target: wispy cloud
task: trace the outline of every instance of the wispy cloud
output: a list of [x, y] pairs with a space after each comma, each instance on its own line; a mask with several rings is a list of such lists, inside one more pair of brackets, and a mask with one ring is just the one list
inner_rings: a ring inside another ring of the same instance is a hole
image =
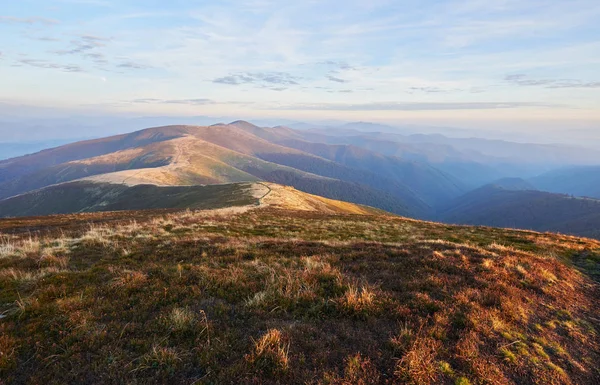
[[584, 81], [576, 79], [533, 79], [524, 74], [513, 74], [505, 77], [504, 80], [512, 84], [520, 86], [542, 86], [546, 88], [556, 89], [561, 88], [600, 88], [600, 81]]
[[550, 103], [526, 102], [474, 102], [456, 103], [452, 102], [444, 103], [430, 103], [424, 102], [420, 103], [416, 102], [412, 103], [386, 102], [378, 102], [376, 103], [361, 103], [357, 104], [347, 103], [296, 104], [283, 106], [278, 106], [277, 109], [288, 110], [317, 110], [340, 111], [437, 111], [460, 110], [478, 110], [501, 109], [512, 109], [534, 107], [539, 107], [550, 108], [561, 107], [561, 105]]
[[71, 46], [69, 49], [53, 51], [55, 53], [61, 55], [66, 55], [81, 54], [91, 50], [106, 46], [106, 42], [110, 41], [110, 39], [93, 36], [85, 35], [79, 38], [79, 39], [71, 41]]
[[243, 73], [239, 73], [217, 78], [213, 80], [213, 83], [232, 85], [242, 85], [246, 84], [265, 85], [283, 85], [287, 86], [294, 85], [298, 85], [301, 79], [288, 73], [280, 72], [260, 72], [256, 73], [248, 72]]
[[146, 98], [137, 98], [124, 103], [137, 104], [151, 104], [174, 105], [188, 105], [193, 106], [216, 105], [248, 105], [253, 104], [252, 102], [234, 101], [216, 101], [212, 99], [208, 98], [199, 98], [177, 99]]
[[130, 100], [130, 103], [139, 104], [173, 104], [196, 105], [207, 105], [216, 104], [215, 100], [205, 98], [185, 99], [169, 99], [147, 98], [142, 98], [138, 99]]
[[29, 59], [21, 59], [17, 62], [16, 66], [20, 66], [24, 65], [34, 67], [48, 69], [55, 69], [60, 70], [64, 72], [84, 72], [80, 66], [74, 65], [67, 65], [43, 60]]
[[415, 91], [427, 93], [437, 93], [450, 92], [450, 90], [446, 90], [438, 87], [409, 87], [410, 92], [411, 91]]
[[38, 17], [24, 17], [26, 18], [21, 17], [5, 16], [0, 16], [0, 23], [15, 24], [36, 24], [51, 25], [55, 25], [61, 23], [57, 20], [48, 18]]
[[327, 75], [327, 79], [333, 82], [342, 83], [347, 83], [347, 81], [343, 79], [336, 77], [332, 75]]
[[61, 40], [59, 39], [54, 37], [46, 36], [41, 36], [37, 37], [33, 36], [29, 36], [30, 39], [45, 42], [57, 42]]
[[83, 56], [86, 58], [90, 59], [95, 63], [99, 65], [103, 65], [108, 64], [108, 60], [107, 60], [105, 55], [101, 53], [85, 53]]
[[139, 70], [143, 70], [148, 69], [153, 67], [147, 65], [130, 61], [126, 61], [118, 64], [117, 65], [118, 68], [132, 69]]
[[60, 2], [69, 4], [80, 5], [88, 5], [97, 6], [108, 7], [112, 7], [116, 4], [113, 4], [115, 3], [108, 0], [57, 0]]

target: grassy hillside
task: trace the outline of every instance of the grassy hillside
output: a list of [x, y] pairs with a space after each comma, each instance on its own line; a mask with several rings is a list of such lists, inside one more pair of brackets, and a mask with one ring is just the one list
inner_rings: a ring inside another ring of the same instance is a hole
[[211, 209], [259, 204], [259, 196], [265, 195], [268, 191], [266, 187], [264, 192], [254, 193], [255, 185], [250, 183], [204, 186], [169, 186], [139, 185], [130, 187], [122, 184], [97, 183], [85, 181], [77, 181], [58, 185], [0, 201], [0, 217], [29, 216], [39, 216], [55, 214], [124, 210], [189, 208], [194, 209]]
[[378, 215], [331, 215], [320, 212], [260, 209], [233, 216], [216, 212], [127, 212], [0, 220], [0, 377], [4, 383], [29, 383], [334, 384], [374, 384], [403, 383], [426, 384], [597, 384], [600, 379], [600, 310], [597, 305], [598, 285], [590, 278], [600, 262], [600, 242], [578, 238], [507, 230], [449, 226]]
[[305, 211], [316, 211], [328, 213], [347, 213], [366, 214], [377, 210], [351, 203], [332, 200], [319, 196], [311, 195], [294, 189], [270, 183], [242, 183], [200, 186], [168, 186], [140, 185], [130, 186], [119, 184], [84, 181], [76, 181], [53, 186], [0, 201], [0, 217], [44, 216], [45, 215], [100, 212], [126, 210], [187, 209], [231, 209], [236, 212], [236, 208], [276, 207]]
[[511, 191], [494, 185], [490, 185], [471, 192], [457, 199], [441, 210], [438, 219], [448, 223], [527, 229], [542, 231], [550, 231], [596, 238], [600, 238], [600, 200], [579, 198], [558, 194], [536, 191]]

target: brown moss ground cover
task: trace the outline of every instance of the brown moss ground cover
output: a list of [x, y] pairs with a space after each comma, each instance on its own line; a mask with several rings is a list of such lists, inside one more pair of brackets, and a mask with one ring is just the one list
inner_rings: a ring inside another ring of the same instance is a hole
[[[441, 384], [594, 384], [599, 382], [600, 343], [597, 275], [600, 243], [579, 238], [496, 229], [449, 226], [385, 216], [329, 215], [270, 210], [258, 210], [231, 217], [202, 212], [143, 212], [78, 216], [28, 219], [0, 221], [0, 327], [0, 383], [139, 383], [219, 384], [224, 383], [378, 384], [383, 383]], [[22, 231], [28, 228], [40, 229], [41, 233]]]

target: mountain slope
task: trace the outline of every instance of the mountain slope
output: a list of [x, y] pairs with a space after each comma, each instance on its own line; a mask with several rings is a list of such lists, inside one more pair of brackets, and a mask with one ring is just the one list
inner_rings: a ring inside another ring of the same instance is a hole
[[[386, 155], [353, 145], [333, 145], [325, 143], [316, 143], [301, 139], [306, 133], [298, 132], [285, 127], [262, 128], [240, 120], [231, 124], [270, 142], [317, 156], [351, 168], [357, 180], [365, 182], [373, 177], [357, 174], [355, 170], [364, 170], [387, 179], [383, 184], [400, 183], [431, 206], [435, 206], [463, 194], [467, 189], [456, 179], [425, 163], [404, 160], [400, 158]], [[326, 165], [316, 165], [314, 159], [300, 159], [305, 156], [294, 153], [273, 151], [254, 154], [266, 160], [299, 168], [303, 164], [312, 165], [312, 168], [303, 170], [315, 173], [319, 169], [328, 169]], [[380, 188], [382, 183], [374, 181], [372, 187]]]
[[366, 170], [392, 180], [400, 181], [430, 205], [435, 206], [458, 196], [465, 192], [465, 188], [459, 181], [424, 163], [406, 161], [396, 157], [387, 156], [352, 145], [329, 145], [321, 143], [313, 143], [301, 140], [291, 139], [281, 139], [277, 143], [318, 156], [355, 169]]
[[541, 231], [550, 231], [596, 238], [600, 238], [600, 200], [568, 197], [570, 196], [537, 191], [515, 191], [507, 190], [497, 186], [489, 185], [468, 193], [457, 199], [440, 211], [437, 219], [449, 223], [527, 229]]
[[[425, 217], [431, 214], [426, 197], [407, 186], [413, 181], [406, 181], [379, 174], [368, 169], [370, 167], [349, 167], [339, 162], [321, 156], [280, 144], [283, 138], [297, 135], [286, 128], [261, 128], [244, 121], [239, 121], [228, 125], [220, 125], [212, 126], [208, 129], [200, 128], [194, 135], [203, 139], [238, 152], [277, 164], [286, 166], [309, 173], [356, 184], [361, 184], [399, 198], [419, 216]], [[282, 180], [271, 180], [278, 183]], [[336, 195], [335, 198], [345, 199]]]
[[191, 208], [192, 209], [207, 209], [242, 206], [256, 204], [258, 199], [268, 192], [268, 188], [256, 189], [253, 184], [235, 184], [204, 186], [170, 186], [160, 187], [152, 185], [144, 185], [128, 186], [121, 184], [98, 183], [83, 181], [76, 181], [53, 186], [0, 201], [0, 217], [35, 216], [84, 212], [92, 212], [126, 210]]
[[184, 136], [186, 131], [186, 126], [174, 126], [166, 130], [158, 128], [139, 131], [129, 134], [114, 136], [106, 138], [73, 143], [51, 149], [41, 151], [37, 153], [0, 161], [0, 183], [7, 180], [53, 166], [72, 161], [108, 154], [114, 152], [147, 145], [153, 143]]
[[0, 217], [42, 216], [46, 215], [127, 210], [170, 209], [214, 209], [248, 207], [271, 207], [307, 211], [318, 211], [324, 213], [343, 213], [366, 214], [375, 210], [349, 203], [331, 200], [301, 192], [291, 188], [269, 183], [240, 183], [198, 186], [172, 186], [140, 185], [128, 186], [123, 184], [101, 183], [82, 180], [52, 186], [0, 201]]

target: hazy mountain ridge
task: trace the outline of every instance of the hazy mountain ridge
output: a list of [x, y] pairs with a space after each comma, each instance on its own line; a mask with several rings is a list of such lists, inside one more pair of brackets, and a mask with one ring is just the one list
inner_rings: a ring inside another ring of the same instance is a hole
[[496, 185], [488, 185], [476, 190], [472, 191], [453, 201], [439, 211], [437, 219], [443, 222], [458, 224], [526, 229], [540, 231], [548, 231], [596, 238], [600, 238], [600, 200], [583, 198], [532, 190], [509, 190]]
[[600, 166], [588, 166], [586, 167], [573, 167], [556, 170], [551, 171], [530, 179], [531, 183], [541, 190], [558, 193], [589, 197], [600, 198]]

